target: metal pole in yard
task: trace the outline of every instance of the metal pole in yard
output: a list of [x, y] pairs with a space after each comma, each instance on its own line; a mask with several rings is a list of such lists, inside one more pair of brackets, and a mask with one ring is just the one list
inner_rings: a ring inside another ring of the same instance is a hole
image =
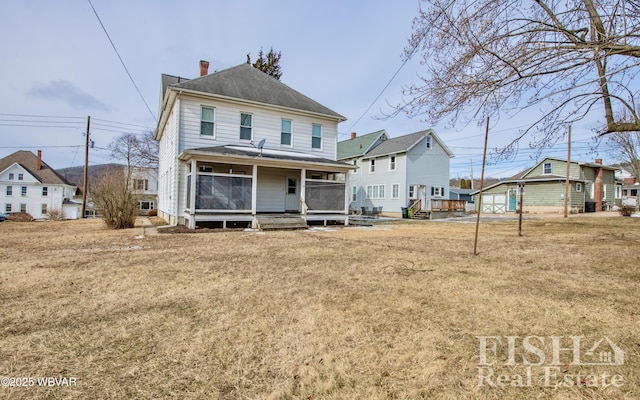
[[571, 152], [571, 125], [568, 128], [568, 151], [566, 171], [566, 176], [564, 196], [564, 218], [568, 218], [568, 202], [569, 192], [570, 178], [569, 180], [570, 174]]
[[489, 128], [489, 117], [487, 117], [485, 136], [483, 156], [480, 185], [478, 199], [477, 219], [476, 224], [474, 244], [474, 255], [478, 255], [477, 251], [478, 231], [479, 231], [480, 215], [482, 211], [482, 202], [484, 179], [485, 168], [487, 147]]
[[519, 188], [519, 236], [522, 236], [522, 228], [523, 208], [523, 197], [525, 184], [520, 182], [518, 186]]

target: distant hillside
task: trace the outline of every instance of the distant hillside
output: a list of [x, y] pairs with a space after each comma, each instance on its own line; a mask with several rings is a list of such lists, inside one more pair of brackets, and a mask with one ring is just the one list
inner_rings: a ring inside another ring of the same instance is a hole
[[[70, 183], [75, 185], [79, 187], [83, 187], [84, 170], [84, 166], [78, 166], [61, 169], [59, 169], [56, 171]], [[120, 168], [124, 166], [119, 164], [113, 163], [108, 164], [92, 165], [89, 166], [89, 175], [88, 179], [90, 183], [95, 180], [103, 172], [113, 168]]]

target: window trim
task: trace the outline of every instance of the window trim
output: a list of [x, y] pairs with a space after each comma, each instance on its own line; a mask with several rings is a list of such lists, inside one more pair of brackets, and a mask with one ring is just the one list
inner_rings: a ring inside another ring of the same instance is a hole
[[430, 134], [426, 136], [425, 141], [425, 148], [430, 150], [431, 148], [432, 150], [432, 138]]
[[389, 158], [389, 171], [396, 171], [396, 166], [397, 160], [395, 155], [391, 155]]
[[41, 206], [41, 214], [47, 214], [48, 210], [47, 209], [47, 205], [46, 203], [42, 203]]
[[48, 197], [48, 188], [47, 186], [43, 186], [42, 189], [42, 197]]
[[[283, 146], [289, 147], [293, 147], [293, 119], [281, 118], [281, 127], [280, 132], [281, 130], [280, 139], [280, 145]], [[285, 132], [283, 128], [283, 123], [287, 120], [290, 124], [290, 130], [289, 132]], [[289, 136], [289, 143], [283, 143], [283, 134], [288, 134]]]
[[[393, 199], [399, 199], [399, 192], [400, 184], [396, 183], [395, 183], [392, 184], [391, 197]], [[395, 196], [394, 194], [395, 191]]]
[[576, 192], [583, 192], [583, 184], [580, 182], [576, 182], [576, 186], [575, 188]]
[[431, 186], [431, 197], [444, 197], [445, 195], [445, 188], [440, 186]]
[[384, 184], [374, 184], [372, 185], [367, 185], [366, 188], [366, 198], [368, 199], [381, 200], [385, 199], [386, 192]]
[[26, 213], [27, 208], [27, 204], [25, 203], [21, 203], [20, 206], [20, 212], [22, 213]]
[[[312, 150], [321, 151], [323, 150], [323, 126], [320, 124], [312, 123], [311, 136], [311, 148]], [[320, 143], [320, 147], [314, 147], [314, 139], [319, 139]], [[315, 136], [314, 134], [314, 130], [315, 126], [319, 128], [319, 136]]]
[[8, 180], [15, 180], [15, 174], [12, 172], [11, 171], [8, 175]]
[[[239, 140], [244, 141], [252, 141], [253, 139], [253, 132], [254, 134], [253, 127], [253, 114], [251, 113], [245, 112], [241, 112], [240, 115], [240, 125]], [[242, 132], [243, 128], [247, 129], [248, 127], [250, 134], [250, 138], [248, 139], [242, 137]], [[243, 125], [243, 116], [249, 116], [250, 118], [250, 125], [248, 126]]]
[[[552, 163], [548, 162], [550, 163], [543, 163], [543, 175], [548, 175], [552, 174]], [[549, 167], [549, 172], [547, 172], [547, 164]]]
[[24, 174], [22, 173], [18, 173], [18, 180], [24, 180]]
[[371, 174], [375, 173], [376, 167], [375, 158], [371, 158], [369, 161], [369, 173]]
[[26, 197], [28, 193], [28, 191], [27, 186], [21, 186], [21, 196], [25, 196]]
[[13, 196], [13, 186], [11, 185], [7, 185], [6, 188], [5, 195], [8, 196]]
[[[201, 105], [200, 126], [200, 137], [209, 137], [215, 139], [216, 137], [216, 122], [215, 124], [216, 116], [216, 108], [214, 107], [209, 106]], [[210, 123], [212, 126], [212, 131], [211, 135], [203, 133], [203, 123]], [[203, 115], [205, 109], [211, 110], [213, 112], [213, 116], [212, 120], [205, 120]]]
[[12, 211], [12, 204], [10, 203], [5, 203], [5, 212], [7, 213], [11, 213]]
[[352, 186], [351, 198], [351, 202], [357, 202], [357, 197], [358, 187], [354, 185], [355, 186]]

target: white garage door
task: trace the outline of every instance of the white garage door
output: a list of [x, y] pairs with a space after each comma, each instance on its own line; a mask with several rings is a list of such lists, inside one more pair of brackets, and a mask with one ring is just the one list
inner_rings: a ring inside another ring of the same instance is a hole
[[482, 201], [482, 213], [491, 213], [496, 214], [500, 213], [505, 213], [506, 207], [506, 194], [484, 194]]

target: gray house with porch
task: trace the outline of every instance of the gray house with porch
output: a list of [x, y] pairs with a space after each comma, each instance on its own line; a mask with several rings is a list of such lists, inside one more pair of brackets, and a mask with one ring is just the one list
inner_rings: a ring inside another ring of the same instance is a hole
[[241, 225], [260, 227], [260, 216], [286, 215], [305, 224], [310, 221], [330, 221], [349, 222], [345, 175], [353, 166], [336, 161], [337, 125], [346, 118], [246, 63], [209, 75], [207, 62], [200, 61], [200, 77], [192, 79], [163, 74], [159, 121], [155, 134], [160, 146], [159, 161], [158, 215], [171, 224], [183, 224], [191, 228], [212, 224], [222, 227]]

